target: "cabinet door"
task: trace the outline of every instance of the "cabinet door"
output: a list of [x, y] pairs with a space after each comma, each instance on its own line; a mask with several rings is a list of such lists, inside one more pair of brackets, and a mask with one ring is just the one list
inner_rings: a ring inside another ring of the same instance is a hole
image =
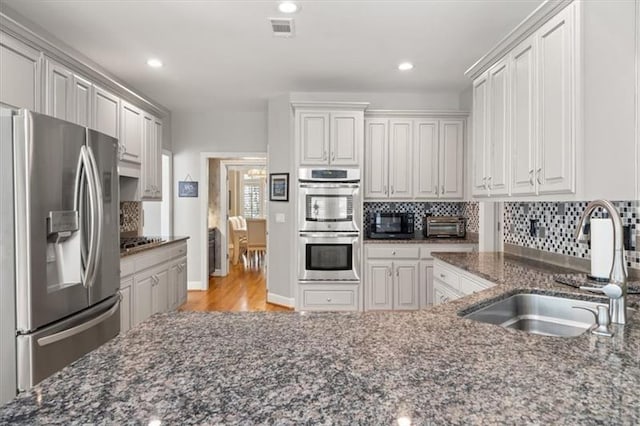
[[389, 120], [389, 198], [412, 198], [412, 149], [413, 141], [411, 120]]
[[41, 111], [41, 53], [33, 49], [7, 34], [0, 32], [0, 102], [19, 108], [26, 108], [37, 112]]
[[153, 124], [154, 132], [153, 145], [154, 149], [153, 154], [155, 159], [154, 162], [154, 178], [155, 200], [160, 201], [162, 200], [162, 151], [163, 125], [160, 119], [155, 118]]
[[92, 88], [92, 84], [87, 80], [74, 74], [73, 79], [73, 95], [74, 113], [72, 121], [79, 125], [93, 128], [93, 123], [91, 122], [92, 112], [91, 92]]
[[116, 96], [105, 90], [94, 85], [93, 96], [93, 113], [94, 117], [93, 122], [93, 126], [95, 130], [116, 138], [120, 138], [119, 132], [120, 100]]
[[155, 286], [155, 282], [152, 275], [149, 275], [139, 278], [137, 276], [134, 280], [133, 303], [134, 301], [133, 314], [133, 322], [132, 326], [136, 325], [148, 318], [153, 314], [154, 310], [153, 301], [152, 302], [153, 289]]
[[132, 326], [131, 321], [131, 304], [132, 300], [131, 293], [131, 289], [133, 286], [133, 278], [129, 278], [121, 282], [121, 287], [120, 292], [122, 296], [121, 303], [120, 307], [121, 333], [128, 331]]
[[358, 166], [361, 157], [363, 134], [363, 114], [360, 112], [346, 112], [344, 113], [332, 113], [330, 126], [331, 136], [330, 145], [331, 143], [331, 154], [330, 163], [334, 165], [354, 166]]
[[365, 185], [364, 194], [365, 198], [370, 198], [379, 199], [388, 197], [388, 153], [389, 149], [388, 140], [388, 120], [380, 119], [368, 119], [365, 124], [366, 129], [365, 144], [364, 187]]
[[424, 260], [420, 262], [419, 290], [420, 298], [420, 308], [428, 307], [433, 305], [434, 296], [433, 279], [433, 260]]
[[153, 288], [152, 299], [153, 313], [165, 312], [168, 308], [169, 292], [169, 269], [165, 269], [157, 272], [154, 276], [155, 280], [155, 284]]
[[46, 75], [46, 109], [45, 107], [46, 114], [67, 121], [73, 121], [74, 117], [74, 113], [73, 108], [74, 104], [73, 100], [73, 75], [71, 71], [59, 64], [47, 58], [45, 63]]
[[439, 122], [436, 120], [417, 120], [415, 123], [414, 166], [414, 193], [415, 197], [420, 199], [437, 198], [440, 193], [439, 172], [440, 174], [439, 166], [440, 162], [439, 157]]
[[330, 114], [325, 112], [300, 112], [298, 122], [299, 141], [301, 152], [301, 165], [320, 165], [329, 164], [329, 118]]
[[473, 146], [472, 155], [472, 168], [473, 172], [472, 181], [472, 195], [477, 196], [487, 196], [487, 186], [486, 181], [488, 170], [485, 169], [487, 164], [488, 150], [486, 146], [487, 138], [487, 130], [488, 110], [487, 106], [488, 94], [488, 78], [486, 73], [474, 81], [473, 86], [473, 135], [472, 142]]
[[534, 195], [536, 190], [535, 184], [536, 134], [536, 99], [535, 95], [537, 88], [535, 76], [535, 39], [531, 37], [520, 44], [513, 52], [511, 58], [511, 160], [512, 164], [511, 173], [511, 194], [516, 195]]
[[573, 18], [574, 6], [570, 5], [544, 25], [538, 32], [537, 46], [538, 50], [538, 93], [539, 97], [538, 108], [539, 116], [538, 125], [539, 155], [536, 176], [539, 184], [538, 189], [539, 194], [552, 193], [574, 193], [574, 178], [575, 157], [574, 136], [571, 131], [574, 127], [574, 64], [575, 48], [573, 40]]
[[367, 310], [389, 310], [393, 309], [393, 265], [391, 261], [378, 261], [368, 260], [367, 265], [366, 283], [367, 287], [365, 294], [367, 301]]
[[143, 142], [143, 116], [141, 110], [134, 106], [122, 100], [121, 105], [121, 133], [120, 142], [122, 143], [124, 151], [121, 159], [134, 163], [141, 164], [141, 153]]
[[188, 291], [187, 284], [188, 286], [187, 277], [187, 259], [185, 256], [178, 266], [178, 278], [177, 282], [178, 290], [178, 307], [185, 303], [187, 301]]
[[155, 132], [154, 117], [144, 114], [142, 119], [143, 123], [143, 130], [142, 159], [141, 168], [140, 189], [143, 200], [153, 200], [156, 195], [155, 186], [155, 180], [157, 164], [156, 165]]
[[487, 177], [487, 183], [489, 190], [489, 195], [508, 195], [508, 179], [509, 164], [508, 166], [509, 130], [509, 64], [506, 57], [498, 62], [488, 71], [489, 79], [489, 97], [488, 105], [489, 127], [488, 131], [489, 159], [489, 171]]
[[414, 261], [394, 261], [394, 271], [395, 277], [393, 303], [393, 310], [411, 310], [419, 308], [419, 279], [418, 262]]
[[440, 191], [440, 198], [463, 198], [464, 188], [463, 174], [464, 154], [464, 120], [444, 120], [440, 122], [440, 142], [439, 146], [440, 158], [440, 171], [439, 175]]

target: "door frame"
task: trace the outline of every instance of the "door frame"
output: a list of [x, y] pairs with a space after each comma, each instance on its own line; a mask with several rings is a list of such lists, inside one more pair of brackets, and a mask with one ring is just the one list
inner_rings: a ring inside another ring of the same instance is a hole
[[[168, 156], [168, 168], [167, 173], [168, 181], [167, 194], [166, 201], [163, 196], [161, 208], [161, 214], [164, 214], [163, 207], [168, 210], [166, 213], [167, 214], [166, 218], [169, 231], [168, 235], [173, 235], [174, 212], [173, 205], [173, 196], [174, 194], [172, 182], [173, 182], [173, 154], [170, 150], [162, 149], [161, 160], [165, 155]], [[163, 184], [164, 189], [164, 171], [162, 174]], [[161, 222], [161, 230], [162, 228], [162, 220]], [[163, 160], [161, 161], [164, 166]]]
[[[260, 161], [264, 162], [268, 172], [268, 159], [266, 150], [261, 152], [200, 152], [200, 175], [199, 186], [203, 189], [200, 199], [200, 230], [201, 240], [200, 249], [202, 282], [201, 286], [201, 290], [208, 290], [209, 285], [208, 258], [208, 228], [209, 176], [209, 159], [221, 159], [221, 174], [223, 169], [222, 162], [225, 160], [229, 161], [242, 159], [246, 164], [252, 160]], [[226, 253], [225, 246], [228, 246], [227, 227], [225, 218], [225, 224], [218, 227], [221, 237], [221, 252]], [[226, 195], [220, 197], [221, 201], [220, 206], [220, 217], [226, 217], [227, 207]], [[226, 174], [225, 179], [221, 179], [220, 194], [226, 194]], [[228, 266], [226, 262], [222, 262], [220, 272], [224, 271], [226, 276], [228, 272]], [[215, 276], [223, 275], [215, 271]]]

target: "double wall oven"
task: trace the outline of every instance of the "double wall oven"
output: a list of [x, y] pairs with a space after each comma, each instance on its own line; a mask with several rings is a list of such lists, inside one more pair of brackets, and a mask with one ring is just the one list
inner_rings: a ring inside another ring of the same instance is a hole
[[299, 172], [299, 233], [301, 245], [298, 273], [299, 281], [343, 281], [356, 282], [360, 280], [360, 169], [317, 169], [301, 168]]

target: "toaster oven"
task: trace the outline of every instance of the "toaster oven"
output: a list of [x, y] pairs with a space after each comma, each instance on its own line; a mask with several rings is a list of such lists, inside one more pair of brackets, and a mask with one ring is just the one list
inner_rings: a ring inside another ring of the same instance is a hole
[[464, 238], [466, 235], [466, 219], [461, 217], [441, 216], [430, 216], [424, 218], [423, 229], [424, 236], [428, 238]]

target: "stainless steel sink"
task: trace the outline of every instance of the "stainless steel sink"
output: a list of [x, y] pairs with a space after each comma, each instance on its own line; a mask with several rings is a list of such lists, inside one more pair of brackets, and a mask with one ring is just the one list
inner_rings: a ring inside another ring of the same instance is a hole
[[545, 295], [524, 293], [514, 295], [472, 312], [464, 315], [464, 318], [523, 331], [533, 334], [561, 337], [573, 337], [581, 335], [592, 327], [595, 323], [595, 316], [586, 310], [572, 308], [576, 305], [594, 310], [599, 303]]

